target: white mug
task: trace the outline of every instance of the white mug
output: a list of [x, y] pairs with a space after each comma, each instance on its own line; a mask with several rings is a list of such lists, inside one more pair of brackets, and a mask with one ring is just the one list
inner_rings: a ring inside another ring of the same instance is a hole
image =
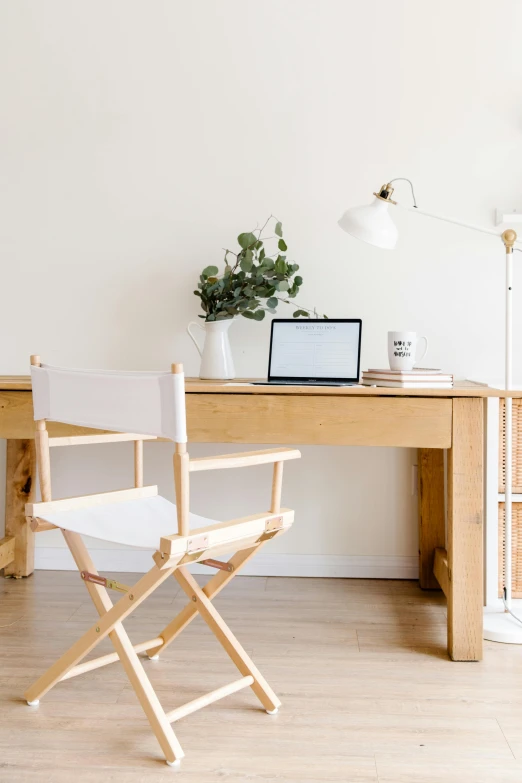
[[[416, 332], [404, 331], [390, 331], [388, 334], [388, 351], [390, 368], [393, 370], [407, 371], [412, 370], [416, 362], [420, 362], [426, 355], [428, 348], [428, 341], [426, 337], [422, 336], [417, 337]], [[419, 340], [425, 340], [424, 352], [416, 359], [417, 344]]]

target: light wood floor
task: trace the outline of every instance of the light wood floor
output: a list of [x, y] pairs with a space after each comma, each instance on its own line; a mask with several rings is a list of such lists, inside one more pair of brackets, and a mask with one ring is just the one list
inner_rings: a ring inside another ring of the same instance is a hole
[[[0, 781], [147, 783], [179, 775], [189, 782], [308, 783], [339, 780], [348, 783], [519, 783], [522, 779], [522, 649], [487, 642], [484, 663], [451, 663], [445, 653], [445, 602], [439, 593], [422, 593], [414, 583], [397, 581], [257, 578], [237, 577], [215, 603], [284, 703], [277, 717], [265, 714], [249, 688], [176, 723], [176, 731], [186, 754], [180, 773], [167, 767], [119, 663], [57, 685], [36, 708], [29, 708], [21, 698], [25, 688], [73, 642], [96, 617], [80, 577], [72, 572], [40, 572], [25, 580], [0, 579]], [[238, 673], [199, 618], [159, 660], [143, 662], [164, 707], [169, 709], [236, 678]], [[185, 602], [175, 581], [171, 579], [127, 621], [126, 627], [135, 642], [155, 636]], [[137, 575], [119, 575], [120, 581], [134, 583]], [[98, 649], [109, 652], [110, 642]]]

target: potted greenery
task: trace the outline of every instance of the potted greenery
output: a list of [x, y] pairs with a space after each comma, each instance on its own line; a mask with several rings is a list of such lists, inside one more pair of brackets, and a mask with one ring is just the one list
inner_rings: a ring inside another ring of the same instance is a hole
[[[299, 265], [288, 261], [286, 256], [287, 246], [283, 238], [282, 223], [271, 215], [262, 227], [253, 231], [240, 234], [237, 239], [240, 248], [235, 252], [225, 248], [224, 269], [221, 275], [217, 266], [208, 266], [201, 272], [198, 289], [193, 292], [199, 299], [204, 314], [198, 317], [204, 320], [204, 326], [197, 322], [190, 322], [187, 330], [202, 357], [200, 378], [229, 379], [235, 375], [228, 336], [228, 330], [234, 318], [239, 316], [258, 321], [263, 320], [266, 312], [274, 314], [280, 301], [295, 307], [293, 317], [309, 317], [312, 312], [290, 301], [298, 294], [303, 281], [297, 273]], [[190, 326], [198, 326], [206, 333], [203, 350], [190, 330]], [[264, 244], [268, 240], [277, 240], [277, 252], [268, 255]], [[271, 220], [274, 224], [274, 235], [265, 238], [264, 233]]]

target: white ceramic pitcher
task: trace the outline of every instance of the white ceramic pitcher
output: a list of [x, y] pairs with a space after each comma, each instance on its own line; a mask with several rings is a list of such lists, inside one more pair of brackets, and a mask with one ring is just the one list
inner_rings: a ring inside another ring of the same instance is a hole
[[[201, 364], [199, 377], [203, 379], [231, 379], [235, 378], [235, 372], [228, 332], [234, 319], [231, 318], [212, 322], [207, 321], [203, 323], [197, 322], [190, 322], [187, 327], [187, 331], [201, 356]], [[202, 349], [191, 330], [194, 325], [205, 333], [203, 348]]]

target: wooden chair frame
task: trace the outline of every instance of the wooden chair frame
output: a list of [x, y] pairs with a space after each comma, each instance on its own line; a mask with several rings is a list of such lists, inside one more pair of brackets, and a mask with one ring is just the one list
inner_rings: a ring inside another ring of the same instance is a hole
[[[181, 718], [229, 694], [250, 686], [268, 713], [275, 714], [281, 703], [213, 605], [212, 600], [268, 540], [284, 532], [293, 524], [294, 512], [280, 506], [284, 461], [301, 457], [298, 450], [286, 448], [271, 449], [190, 460], [185, 443], [176, 443], [174, 458], [174, 475], [177, 503], [178, 533], [161, 538], [159, 549], [153, 554], [154, 566], [133, 586], [128, 588], [98, 574], [80, 534], [61, 530], [99, 616], [99, 620], [26, 691], [25, 698], [30, 706], [36, 706], [44, 695], [59, 682], [120, 660], [169, 765], [178, 767], [184, 754], [171, 725]], [[46, 512], [121, 502], [157, 494], [157, 487], [143, 487], [143, 441], [154, 437], [118, 433], [49, 438], [45, 420], [36, 421], [35, 438], [42, 502], [26, 505], [27, 520], [36, 532], [56, 527], [41, 518]], [[164, 711], [137, 654], [144, 651], [155, 660], [199, 613], [240, 672], [241, 678], [168, 712]], [[189, 473], [197, 471], [252, 466], [266, 463], [274, 463], [270, 511], [189, 531]], [[54, 447], [118, 441], [134, 441], [134, 489], [52, 501], [49, 448]], [[133, 646], [122, 625], [123, 621], [172, 574], [189, 599], [189, 604], [154, 638]], [[202, 562], [218, 570], [202, 589], [185, 566], [192, 562]], [[114, 653], [81, 662], [90, 651], [108, 635], [115, 649]], [[124, 595], [113, 605], [106, 587], [125, 591]], [[229, 551], [237, 552], [225, 563], [211, 557]], [[172, 372], [183, 372], [182, 364], [172, 365]], [[40, 365], [39, 356], [33, 356], [30, 363]]]

